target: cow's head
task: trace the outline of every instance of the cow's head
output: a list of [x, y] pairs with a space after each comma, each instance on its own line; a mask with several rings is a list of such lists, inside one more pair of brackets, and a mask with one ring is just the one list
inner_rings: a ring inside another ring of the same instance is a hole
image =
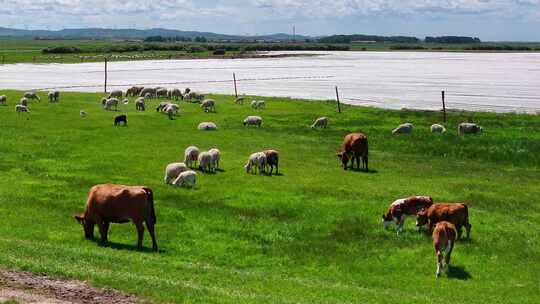
[[340, 160], [344, 170], [347, 170], [347, 166], [349, 161], [349, 157], [347, 153], [345, 152], [341, 152], [337, 153], [338, 160], [339, 158]]
[[88, 239], [93, 239], [94, 237], [94, 227], [95, 223], [92, 220], [86, 219], [84, 214], [79, 214], [81, 215], [74, 215], [74, 218], [83, 226], [85, 234], [85, 238]]
[[420, 227], [427, 224], [428, 222], [427, 210], [423, 209], [416, 213], [416, 226], [419, 227]]
[[393, 221], [393, 218], [390, 212], [386, 212], [388, 213], [382, 215], [382, 222], [384, 226], [385, 230]]

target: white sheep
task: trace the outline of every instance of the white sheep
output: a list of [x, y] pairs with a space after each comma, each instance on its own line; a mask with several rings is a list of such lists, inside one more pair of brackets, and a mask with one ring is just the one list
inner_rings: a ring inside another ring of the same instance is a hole
[[245, 96], [241, 96], [235, 99], [235, 103], [238, 104], [243, 105], [243, 104], [245, 100]]
[[392, 134], [407, 134], [411, 133], [413, 129], [413, 125], [410, 123], [405, 123], [400, 125], [392, 131]]
[[178, 100], [183, 98], [182, 92], [181, 90], [176, 88], [168, 91], [168, 98]]
[[328, 124], [328, 118], [326, 117], [321, 117], [317, 119], [316, 119], [314, 123], [311, 126], [311, 128], [321, 127], [326, 128]]
[[217, 130], [217, 125], [215, 123], [211, 122], [203, 122], [199, 124], [198, 127], [199, 130]]
[[172, 114], [177, 115], [180, 109], [179, 105], [178, 104], [170, 103], [166, 105], [164, 109], [165, 112], [172, 112]]
[[108, 99], [117, 98], [119, 99], [123, 97], [123, 92], [120, 90], [115, 90], [113, 91], [112, 91], [108, 97]]
[[21, 105], [19, 104], [15, 106], [16, 113], [17, 112], [19, 113], [24, 112], [30, 112], [27, 106]]
[[141, 111], [145, 111], [145, 98], [143, 97], [140, 97], [135, 100], [136, 110]]
[[163, 101], [159, 103], [156, 108], [156, 112], [164, 111], [166, 107], [170, 104], [172, 103], [168, 101]]
[[190, 170], [180, 173], [178, 176], [172, 183], [172, 185], [176, 186], [180, 186], [193, 187], [196, 183], [197, 173], [194, 171]]
[[442, 125], [438, 124], [433, 124], [431, 127], [431, 132], [434, 133], [444, 133], [446, 132], [446, 128]]
[[460, 123], [458, 127], [459, 134], [474, 134], [481, 133], [483, 132], [483, 128], [480, 126], [474, 123]]
[[215, 111], [215, 100], [211, 99], [207, 99], [203, 101], [200, 106], [206, 112], [211, 112]]
[[59, 100], [60, 92], [55, 90], [56, 91], [49, 91], [48, 94], [48, 98], [49, 102], [58, 102]]
[[143, 88], [138, 96], [148, 98], [146, 99], [153, 98], [156, 94], [156, 92], [155, 88]]
[[198, 148], [195, 146], [188, 146], [190, 147], [186, 148], [184, 155], [184, 163], [188, 166], [192, 168], [193, 168], [193, 164], [195, 161], [195, 165], [197, 163], [199, 154], [200, 153]]
[[124, 105], [125, 105], [129, 104], [129, 99], [128, 98], [124, 98], [122, 101]]
[[168, 90], [165, 88], [156, 88], [156, 95], [159, 99], [159, 97], [165, 97], [165, 99], [168, 95]]
[[248, 125], [255, 125], [259, 127], [261, 126], [263, 121], [261, 117], [257, 116], [248, 116], [248, 117], [244, 119], [243, 124], [244, 126]]
[[250, 155], [249, 159], [244, 167], [247, 173], [255, 173], [256, 175], [256, 171], [258, 168], [259, 174], [261, 174], [265, 171], [266, 161], [266, 157], [265, 153], [261, 152], [257, 152]]
[[220, 157], [220, 152], [217, 148], [213, 148], [208, 151], [211, 157], [211, 170], [215, 172], [217, 170], [215, 169], [219, 169]]
[[256, 100], [252, 100], [251, 105], [252, 108], [256, 109], [265, 108], [265, 101], [263, 100], [258, 101]]
[[36, 100], [40, 101], [40, 97], [34, 92], [27, 92], [25, 93], [24, 93], [23, 97], [29, 99], [38, 99]]
[[0, 104], [5, 105], [6, 105], [7, 100], [7, 96], [5, 95], [0, 95]]
[[85, 111], [81, 110], [80, 111], [80, 117], [84, 118], [85, 116], [86, 118], [87, 114]]
[[117, 109], [117, 105], [118, 107], [119, 100], [115, 98], [111, 98], [106, 100], [104, 107], [105, 110], [111, 111], [113, 106], [114, 106], [115, 112]]
[[210, 172], [212, 171], [211, 167], [212, 159], [211, 155], [207, 152], [201, 152], [198, 157], [199, 167], [200, 170], [204, 172]]
[[25, 97], [24, 97], [20, 99], [20, 105], [22, 105], [26, 107], [28, 106], [28, 99]]
[[168, 165], [167, 164], [165, 171], [165, 175], [164, 180], [165, 184], [171, 184], [171, 182], [175, 180], [180, 174], [180, 173], [184, 172], [188, 170], [188, 167], [183, 163], [172, 163]]

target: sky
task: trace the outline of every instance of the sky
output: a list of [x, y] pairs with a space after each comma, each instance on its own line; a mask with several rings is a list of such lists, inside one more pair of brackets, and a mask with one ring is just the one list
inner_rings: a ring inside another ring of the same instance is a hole
[[335, 34], [351, 34], [404, 35], [420, 37], [443, 35], [458, 35], [479, 37], [485, 41], [540, 41], [540, 0], [119, 0], [0, 0], [0, 27], [58, 30], [64, 28], [84, 28], [89, 27], [146, 29], [151, 28], [163, 28], [184, 30], [207, 31], [228, 34], [254, 35], [284, 32], [291, 33], [294, 25], [298, 34], [315, 36]]

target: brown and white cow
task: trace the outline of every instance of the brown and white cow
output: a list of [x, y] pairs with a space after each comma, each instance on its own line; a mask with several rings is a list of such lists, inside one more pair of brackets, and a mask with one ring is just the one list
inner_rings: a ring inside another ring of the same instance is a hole
[[362, 159], [362, 165], [367, 173], [368, 169], [368, 140], [367, 136], [361, 133], [351, 133], [346, 136], [342, 144], [340, 152], [336, 154], [341, 161], [344, 170], [347, 170], [348, 166], [349, 160], [351, 160], [351, 168], [353, 168], [356, 159], [357, 165], [357, 169], [360, 169], [360, 159]]
[[417, 213], [417, 219], [416, 226], [419, 227], [428, 224], [428, 230], [431, 234], [434, 225], [441, 221], [447, 221], [451, 223], [456, 227], [458, 234], [458, 238], [461, 238], [462, 232], [462, 227], [465, 226], [468, 239], [470, 236], [470, 231], [472, 226], [469, 222], [468, 208], [466, 204], [460, 203], [437, 203], [428, 208]]
[[406, 217], [410, 217], [415, 216], [420, 210], [429, 208], [433, 203], [432, 197], [428, 196], [413, 196], [411, 197], [399, 199], [393, 202], [389, 207], [386, 213], [387, 214], [383, 214], [382, 219], [385, 229], [393, 222], [396, 224], [398, 236], [401, 231], [402, 231]]
[[85, 211], [83, 214], [73, 216], [79, 223], [83, 225], [86, 239], [94, 239], [94, 226], [97, 225], [101, 236], [101, 241], [103, 244], [107, 243], [108, 228], [110, 223], [126, 223], [131, 220], [135, 224], [138, 234], [138, 248], [142, 250], [142, 243], [144, 231], [143, 221], [145, 223], [151, 237], [154, 251], [158, 250], [154, 232], [154, 226], [156, 223], [152, 189], [144, 186], [129, 186], [110, 184], [94, 185], [89, 191]]
[[445, 221], [439, 221], [436, 225], [433, 231], [432, 236], [433, 243], [437, 257], [437, 269], [436, 276], [439, 277], [441, 273], [442, 263], [443, 255], [445, 259], [445, 270], [448, 274], [450, 263], [451, 255], [456, 239], [457, 232], [455, 227], [452, 223]]

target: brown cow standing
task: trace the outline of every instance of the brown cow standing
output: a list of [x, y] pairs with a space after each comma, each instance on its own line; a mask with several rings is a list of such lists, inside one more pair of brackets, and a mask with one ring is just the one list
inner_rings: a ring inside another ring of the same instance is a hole
[[433, 243], [437, 257], [437, 269], [436, 276], [439, 277], [441, 273], [443, 253], [444, 252], [445, 263], [446, 265], [445, 271], [448, 273], [450, 264], [451, 255], [456, 239], [456, 234], [457, 234], [455, 226], [451, 223], [446, 221], [439, 221], [436, 225], [433, 231], [432, 236]]
[[154, 251], [158, 250], [154, 232], [154, 226], [156, 223], [156, 219], [153, 200], [153, 193], [150, 188], [143, 186], [129, 186], [109, 184], [95, 185], [90, 189], [84, 214], [74, 216], [76, 220], [83, 225], [86, 239], [94, 239], [94, 226], [98, 225], [102, 244], [107, 243], [108, 228], [110, 223], [126, 223], [131, 220], [135, 224], [138, 234], [138, 241], [137, 245], [138, 249], [142, 249], [142, 243], [144, 231], [143, 221], [145, 222], [148, 230], [151, 237]]
[[270, 170], [269, 174], [272, 175], [272, 172], [275, 165], [276, 169], [276, 174], [278, 174], [279, 154], [279, 152], [275, 150], [267, 150], [262, 152], [266, 155], [266, 165], [269, 166], [270, 166]]
[[355, 159], [357, 163], [357, 169], [360, 169], [360, 157], [362, 160], [362, 165], [367, 173], [368, 169], [368, 140], [367, 136], [361, 133], [351, 133], [345, 137], [342, 145], [341, 150], [337, 155], [340, 160], [341, 160], [344, 170], [347, 170], [349, 159], [351, 159], [351, 168], [355, 167], [354, 166]]
[[397, 229], [397, 234], [399, 235], [403, 228], [406, 217], [414, 216], [423, 209], [429, 208], [433, 203], [433, 199], [429, 196], [414, 196], [406, 198], [399, 199], [393, 202], [389, 207], [386, 214], [383, 214], [382, 219], [385, 228], [387, 228], [390, 223], [395, 222]]
[[425, 210], [420, 211], [417, 215], [417, 221], [416, 226], [419, 227], [428, 224], [428, 230], [431, 234], [434, 225], [441, 221], [447, 221], [453, 224], [457, 228], [458, 238], [461, 238], [462, 232], [462, 227], [465, 226], [468, 239], [470, 236], [470, 231], [472, 226], [469, 222], [468, 209], [467, 205], [462, 203], [437, 203]]

